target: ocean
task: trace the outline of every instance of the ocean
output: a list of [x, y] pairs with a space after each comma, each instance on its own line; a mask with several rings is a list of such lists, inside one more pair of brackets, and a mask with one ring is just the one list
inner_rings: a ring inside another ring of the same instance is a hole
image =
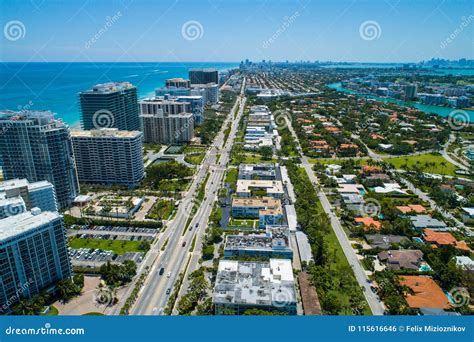
[[188, 78], [188, 69], [193, 68], [215, 68], [221, 71], [237, 67], [239, 63], [200, 63], [196, 62], [178, 63], [151, 62], [143, 63], [49, 63], [0, 63], [0, 110], [8, 109], [13, 110], [51, 110], [59, 118], [70, 125], [77, 127], [80, 121], [80, 109], [78, 97], [79, 92], [89, 89], [95, 84], [109, 82], [128, 81], [137, 87], [139, 97], [146, 97], [154, 94], [155, 89], [164, 85], [166, 79], [177, 77]]

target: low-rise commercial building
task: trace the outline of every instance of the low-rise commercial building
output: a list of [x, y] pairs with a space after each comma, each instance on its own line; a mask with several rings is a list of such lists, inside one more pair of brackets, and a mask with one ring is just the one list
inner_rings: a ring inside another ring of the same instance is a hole
[[237, 182], [237, 188], [236, 192], [238, 196], [243, 197], [251, 197], [253, 194], [270, 196], [276, 198], [282, 198], [285, 194], [282, 183], [281, 181], [269, 180], [256, 180], [238, 179]]
[[267, 163], [269, 164], [240, 164], [239, 169], [238, 178], [245, 180], [276, 180], [276, 168], [274, 164]]
[[266, 226], [266, 234], [262, 235], [230, 235], [226, 236], [224, 252], [225, 257], [247, 256], [268, 257], [279, 257], [292, 259], [293, 253], [290, 244], [290, 235], [288, 226]]
[[295, 284], [291, 260], [287, 259], [270, 259], [270, 262], [245, 262], [230, 260], [220, 260], [214, 290], [213, 302], [215, 306], [215, 314], [222, 314], [232, 312], [235, 314], [242, 314], [248, 309], [256, 308], [260, 309], [275, 310], [283, 311], [290, 315], [296, 315], [296, 297]]
[[283, 221], [283, 210], [280, 200], [269, 197], [264, 197], [260, 198], [233, 198], [232, 203], [232, 216], [235, 218], [259, 218], [259, 227], [263, 228], [268, 225], [280, 225]]

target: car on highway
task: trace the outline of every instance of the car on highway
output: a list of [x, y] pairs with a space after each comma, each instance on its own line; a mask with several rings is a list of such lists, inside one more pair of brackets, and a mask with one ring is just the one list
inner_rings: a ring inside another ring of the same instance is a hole
[[182, 246], [183, 247], [187, 246], [186, 245], [186, 241], [183, 241]]
[[170, 278], [171, 276], [171, 272], [168, 272], [167, 277]]
[[169, 288], [166, 290], [166, 294], [169, 295], [171, 291], [171, 288]]
[[163, 266], [159, 271], [159, 275], [163, 275], [164, 271], [164, 270]]

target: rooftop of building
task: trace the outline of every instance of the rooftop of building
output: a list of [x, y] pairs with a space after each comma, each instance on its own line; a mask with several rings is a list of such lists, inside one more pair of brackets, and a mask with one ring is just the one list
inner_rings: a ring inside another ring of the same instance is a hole
[[226, 238], [225, 249], [257, 250], [286, 249], [290, 248], [289, 243], [289, 230], [288, 226], [266, 226], [266, 234], [254, 235], [228, 235]]
[[18, 111], [4, 110], [0, 112], [0, 121], [3, 120], [21, 122], [31, 121], [38, 125], [44, 126], [52, 123], [56, 124], [60, 124], [65, 125], [61, 120], [55, 119], [55, 113], [50, 111], [42, 110], [28, 110]]
[[419, 250], [388, 250], [379, 253], [378, 257], [382, 262], [386, 262], [390, 265], [388, 267], [391, 269], [408, 269], [419, 270], [419, 264], [423, 257], [423, 252]]
[[0, 241], [16, 236], [16, 235], [24, 233], [48, 223], [55, 219], [59, 218], [60, 214], [56, 212], [43, 212], [38, 208], [33, 208], [32, 210], [14, 216], [10, 216], [1, 220], [0, 221]]
[[440, 246], [445, 245], [451, 245], [458, 249], [472, 252], [471, 248], [463, 241], [458, 241], [451, 233], [447, 232], [443, 232], [435, 231], [431, 229], [424, 229], [423, 237], [426, 242], [433, 243]]
[[252, 188], [265, 188], [268, 194], [272, 193], [281, 194], [284, 193], [282, 181], [270, 180], [254, 180], [238, 179], [237, 182], [237, 193], [246, 192], [250, 192]]
[[7, 191], [18, 188], [27, 187], [29, 191], [30, 190], [35, 190], [48, 187], [52, 187], [52, 184], [46, 180], [42, 181], [34, 182], [30, 183], [27, 179], [9, 179], [11, 180], [7, 180], [0, 182], [0, 192]]
[[257, 207], [272, 208], [281, 207], [281, 202], [279, 199], [275, 199], [271, 197], [266, 197], [256, 198], [258, 197], [250, 198], [246, 198], [234, 197], [232, 200], [232, 205], [233, 207], [237, 206], [246, 207]]
[[99, 84], [95, 85], [90, 89], [83, 92], [81, 93], [111, 93], [121, 91], [128, 89], [135, 88], [130, 82], [106, 82], [108, 83]]
[[95, 130], [71, 131], [71, 137], [94, 138], [135, 138], [141, 136], [143, 132], [137, 131], [131, 131], [119, 130], [116, 128], [102, 128]]
[[231, 260], [221, 260], [219, 263], [214, 292], [214, 302], [220, 304], [224, 304], [228, 303], [261, 306], [281, 306], [283, 302], [286, 306], [292, 303], [296, 303], [296, 295], [291, 260], [285, 259], [270, 259], [270, 262], [246, 262]]
[[410, 217], [411, 222], [412, 220], [412, 225], [416, 228], [444, 228], [448, 226], [443, 222], [437, 219], [433, 218], [429, 215], [418, 215]]
[[409, 239], [407, 237], [398, 235], [393, 235], [373, 234], [368, 234], [365, 236], [367, 241], [373, 248], [378, 247], [385, 249], [390, 248], [390, 245], [394, 243], [399, 243], [403, 241], [408, 241]]
[[381, 228], [381, 223], [380, 221], [376, 221], [373, 217], [357, 217], [354, 219], [356, 223], [358, 223], [363, 224], [365, 228], [374, 228], [378, 230]]
[[400, 280], [400, 284], [409, 287], [414, 293], [407, 293], [405, 297], [408, 304], [411, 308], [434, 308], [449, 309], [451, 306], [448, 299], [441, 289], [431, 277], [427, 276], [413, 276], [403, 275]]

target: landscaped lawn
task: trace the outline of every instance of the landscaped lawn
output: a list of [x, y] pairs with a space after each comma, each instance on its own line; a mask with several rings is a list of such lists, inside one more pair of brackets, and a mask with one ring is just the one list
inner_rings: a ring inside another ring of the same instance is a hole
[[198, 165], [201, 164], [205, 156], [205, 153], [195, 153], [191, 154], [187, 154], [184, 158], [185, 161], [189, 163], [194, 165]]
[[244, 154], [240, 163], [238, 159], [234, 157], [232, 159], [231, 165], [248, 164], [268, 163], [275, 163], [278, 161], [274, 159], [266, 160], [260, 155], [256, 154], [248, 155], [250, 154]]
[[208, 148], [207, 146], [192, 146], [186, 145], [183, 151], [184, 154], [197, 153], [205, 153]]
[[158, 220], [164, 220], [168, 219], [175, 207], [175, 205], [173, 201], [167, 200], [160, 200], [155, 203], [154, 204], [151, 209], [147, 215], [147, 218]]
[[258, 220], [248, 219], [235, 219], [231, 218], [229, 224], [229, 226], [234, 227], [245, 227], [254, 228], [258, 227]]
[[238, 169], [236, 168], [228, 168], [225, 178], [225, 182], [230, 184], [234, 184], [237, 182], [238, 176]]
[[69, 241], [69, 247], [75, 249], [86, 248], [106, 250], [110, 250], [119, 255], [123, 254], [127, 252], [143, 252], [140, 248], [141, 241], [114, 240], [87, 239], [79, 238], [71, 238]]
[[397, 169], [407, 170], [407, 165], [410, 169], [415, 166], [419, 167], [423, 172], [446, 175], [455, 176], [456, 166], [452, 164], [447, 161], [439, 154], [433, 154], [429, 153], [429, 154], [416, 155], [412, 156], [405, 156], [390, 158], [384, 158], [384, 160], [392, 165]]
[[44, 314], [44, 316], [57, 316], [59, 313], [58, 309], [55, 306], [51, 305], [49, 310], [48, 313]]

